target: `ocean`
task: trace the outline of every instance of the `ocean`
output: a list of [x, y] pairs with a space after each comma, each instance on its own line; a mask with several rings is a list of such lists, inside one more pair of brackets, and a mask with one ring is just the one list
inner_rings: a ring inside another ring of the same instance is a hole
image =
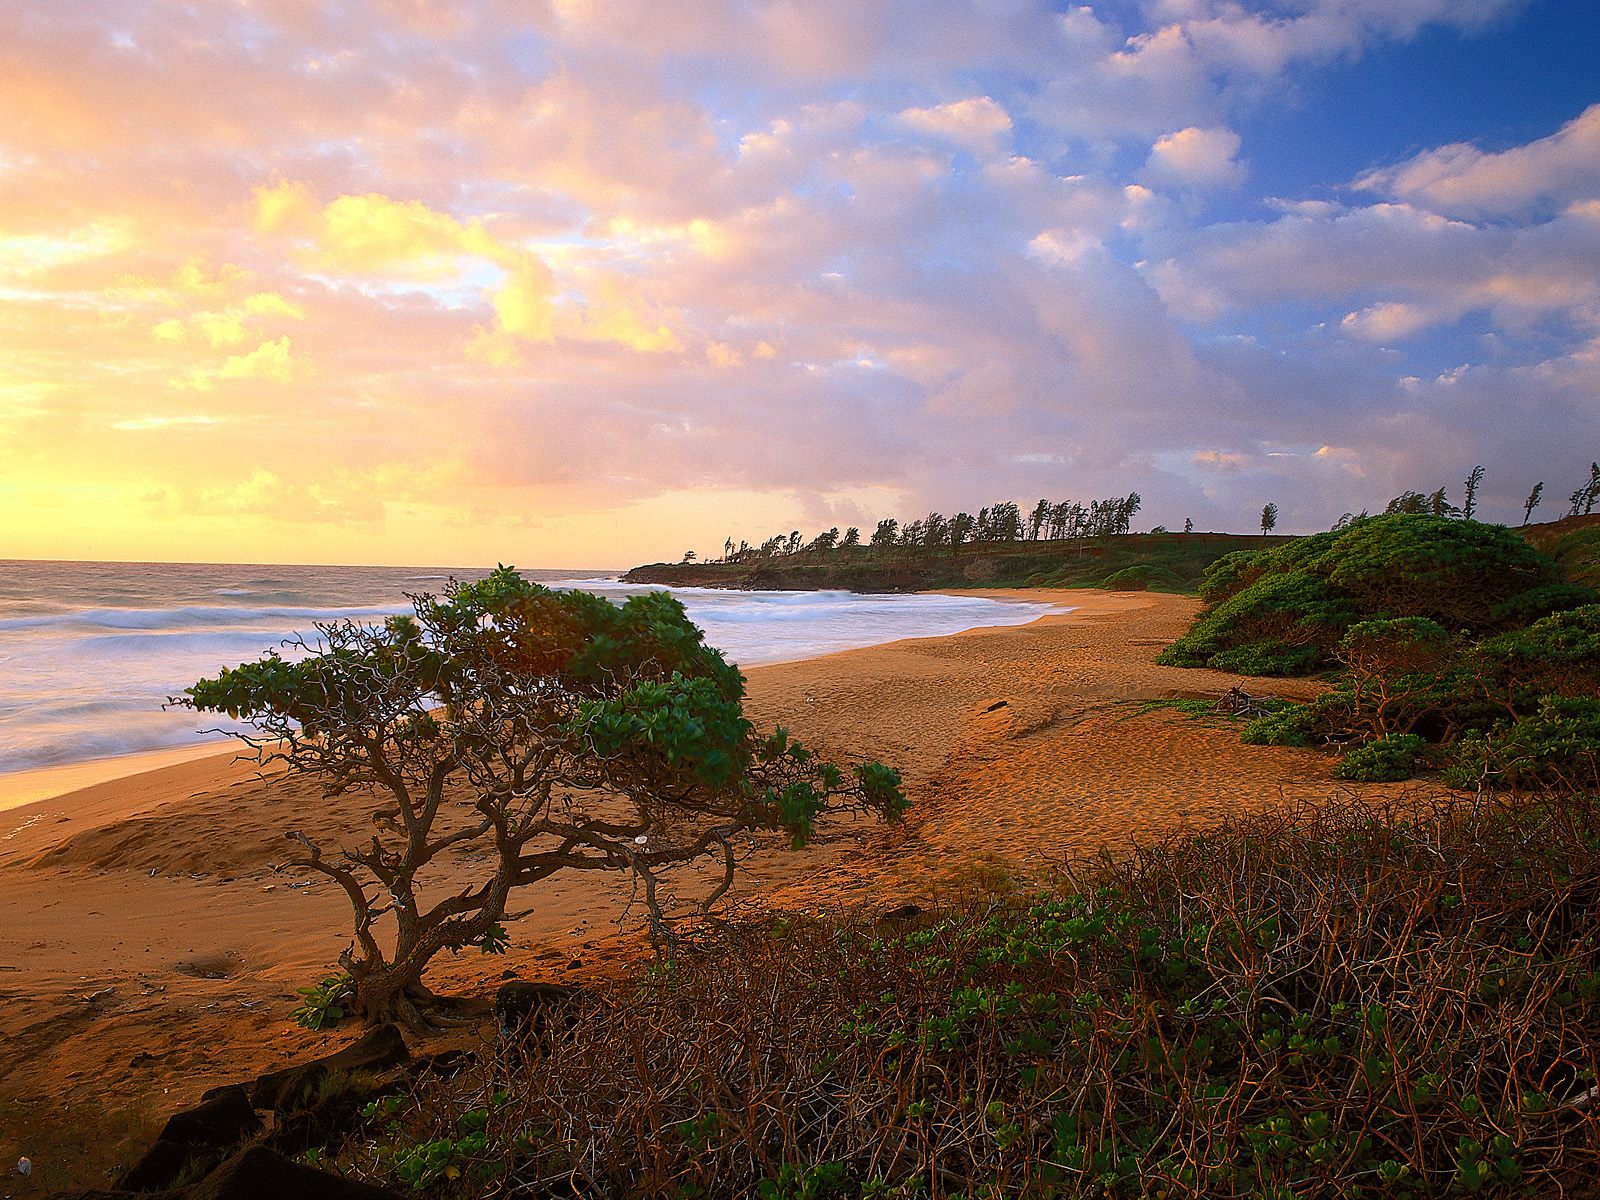
[[[441, 591], [450, 578], [475, 579], [483, 568], [397, 568], [0, 561], [0, 775], [219, 740], [218, 721], [183, 710], [163, 710], [163, 701], [221, 668], [257, 658], [292, 635], [314, 636], [316, 622], [375, 621], [409, 609], [406, 594]], [[937, 595], [859, 595], [842, 592], [738, 592], [693, 588], [674, 591], [712, 643], [742, 667], [801, 659], [902, 638], [942, 635], [980, 626], [1023, 624], [1050, 610], [1050, 605]], [[652, 588], [621, 584], [612, 573], [577, 569], [523, 571], [524, 576], [553, 587], [582, 588], [618, 602]]]

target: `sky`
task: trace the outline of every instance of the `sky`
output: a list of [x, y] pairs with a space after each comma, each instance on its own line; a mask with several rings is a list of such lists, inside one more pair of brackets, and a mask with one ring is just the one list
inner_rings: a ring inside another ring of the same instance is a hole
[[1480, 516], [1516, 524], [1533, 483], [1547, 481], [1542, 517], [1559, 516], [1600, 449], [1600, 6], [1587, 0], [901, 0], [73, 0], [0, 0], [0, 558], [625, 566], [740, 540], [1017, 502], [1141, 494], [1137, 525], [1252, 530], [1270, 500], [1284, 532], [1315, 531], [1411, 488], [1461, 499], [1462, 479], [1483, 464]]

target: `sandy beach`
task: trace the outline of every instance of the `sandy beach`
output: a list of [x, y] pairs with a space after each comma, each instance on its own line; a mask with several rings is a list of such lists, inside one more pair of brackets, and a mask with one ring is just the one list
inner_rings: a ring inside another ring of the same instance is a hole
[[[901, 825], [837, 824], [805, 852], [789, 852], [774, 840], [751, 846], [736, 893], [747, 905], [875, 908], [922, 898], [978, 860], [1025, 874], [1071, 856], [1334, 790], [1328, 759], [1314, 752], [1240, 745], [1236, 732], [1162, 710], [1140, 712], [1144, 700], [1218, 695], [1241, 680], [1231, 675], [1157, 667], [1155, 654], [1187, 626], [1199, 602], [1163, 594], [1028, 591], [1014, 596], [1074, 606], [1030, 624], [901, 642], [749, 671], [749, 713], [760, 724], [780, 723], [830, 753], [874, 755], [902, 769], [913, 808]], [[230, 752], [182, 761], [0, 813], [0, 1063], [0, 1146], [22, 1145], [22, 1133], [88, 1104], [159, 1116], [219, 1082], [245, 1078], [349, 1040], [350, 1030], [311, 1034], [286, 1019], [297, 989], [327, 973], [348, 940], [347, 901], [330, 883], [290, 866], [284, 830], [297, 827], [331, 842], [360, 833], [367, 816], [359, 804], [326, 802], [310, 781], [260, 780]], [[535, 911], [512, 926], [513, 951], [502, 961], [469, 954], [437, 959], [428, 980], [439, 991], [490, 995], [503, 975], [579, 982], [640, 954], [636, 913], [627, 914], [626, 883], [592, 877], [554, 881], [526, 901]], [[1316, 688], [1305, 681], [1250, 681], [1250, 690], [1303, 698]]]

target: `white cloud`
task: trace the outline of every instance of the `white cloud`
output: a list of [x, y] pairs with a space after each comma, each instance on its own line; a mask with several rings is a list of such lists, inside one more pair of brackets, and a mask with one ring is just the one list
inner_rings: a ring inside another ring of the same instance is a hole
[[1396, 165], [1369, 172], [1356, 181], [1357, 188], [1405, 200], [1442, 214], [1469, 218], [1523, 216], [1540, 204], [1559, 208], [1600, 198], [1600, 104], [1596, 104], [1549, 136], [1499, 152], [1486, 152], [1468, 143], [1457, 143], [1426, 151]]
[[920, 132], [950, 141], [980, 157], [993, 156], [1002, 149], [1012, 128], [1012, 120], [1004, 108], [988, 96], [979, 96], [925, 108], [910, 108], [899, 113], [899, 120], [905, 125]]
[[1159, 138], [1152, 148], [1141, 178], [1157, 186], [1166, 185], [1198, 191], [1215, 190], [1236, 187], [1243, 182], [1247, 169], [1236, 157], [1241, 145], [1241, 137], [1230, 129], [1189, 127]]

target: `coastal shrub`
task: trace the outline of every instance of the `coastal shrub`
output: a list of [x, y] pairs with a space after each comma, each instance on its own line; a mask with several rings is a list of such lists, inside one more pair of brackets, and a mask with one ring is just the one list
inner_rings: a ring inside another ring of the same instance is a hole
[[1111, 574], [1102, 581], [1101, 586], [1109, 590], [1181, 590], [1181, 582], [1173, 572], [1155, 564], [1143, 563], [1126, 567]]
[[1206, 568], [1199, 590], [1200, 597], [1208, 604], [1216, 604], [1241, 590], [1261, 575], [1261, 561], [1264, 551], [1258, 550], [1242, 550], [1229, 553], [1216, 560]]
[[1494, 625], [1506, 628], [1520, 628], [1549, 615], [1600, 604], [1600, 594], [1592, 588], [1572, 583], [1558, 583], [1532, 589], [1503, 602], [1493, 609], [1491, 615]]
[[[742, 715], [743, 678], [665, 592], [635, 596], [619, 607], [587, 592], [551, 592], [503, 566], [476, 583], [452, 582], [443, 597], [413, 596], [411, 613], [372, 627], [348, 621], [317, 625], [318, 642], [294, 645], [304, 657], [292, 662], [275, 653], [196, 683], [175, 703], [248, 721], [257, 761], [320, 781], [328, 798], [371, 810], [372, 840], [331, 854], [301, 830], [287, 833], [303, 850], [297, 865], [327, 875], [344, 890], [353, 907], [355, 942], [339, 959], [350, 978], [350, 1007], [365, 1020], [421, 1023], [433, 997], [421, 980], [429, 961], [444, 948], [504, 949], [503, 919], [511, 893], [565, 870], [606, 870], [632, 876], [657, 939], [667, 931], [657, 885], [671, 870], [709, 857], [723, 868], [703, 907], [719, 901], [734, 879], [733, 837], [749, 830], [782, 830], [803, 844], [824, 812], [854, 809], [894, 818], [905, 804], [896, 772], [876, 762], [843, 769], [812, 754], [782, 730], [760, 736]], [[471, 874], [471, 882], [428, 896], [431, 872], [452, 865]]]
[[1496, 526], [1421, 515], [1395, 514], [1358, 520], [1341, 529], [1304, 538], [1246, 557], [1231, 555], [1213, 564], [1202, 594], [1209, 606], [1160, 659], [1169, 665], [1210, 667], [1256, 674], [1301, 674], [1334, 665], [1338, 643], [1349, 626], [1368, 619], [1418, 617], [1473, 636], [1496, 633], [1526, 613], [1579, 598], [1574, 593], [1557, 590], [1563, 582], [1555, 564], [1512, 532]]
[[1600, 605], [1590, 605], [1543, 617], [1527, 627], [1484, 640], [1474, 651], [1476, 671], [1484, 682], [1486, 693], [1513, 716], [1530, 710], [1543, 695], [1580, 696], [1600, 694]]
[[1509, 530], [1497, 526], [1422, 515], [1394, 515], [1354, 523], [1335, 538], [1326, 559], [1327, 579], [1334, 587], [1356, 598], [1365, 613], [1429, 617], [1451, 628], [1483, 632], [1496, 628], [1495, 608], [1528, 591], [1564, 582], [1556, 564]]
[[1423, 757], [1428, 745], [1418, 734], [1407, 733], [1384, 735], [1347, 752], [1332, 770], [1336, 778], [1354, 781], [1385, 782], [1408, 779], [1413, 775], [1416, 762]]
[[1212, 831], [1179, 833], [1118, 860], [1075, 861], [1051, 892], [929, 911], [907, 924], [879, 925], [783, 913], [707, 930], [694, 951], [646, 974], [601, 985], [594, 1006], [514, 1059], [372, 1105], [365, 1135], [348, 1141], [337, 1162], [346, 1173], [382, 1182], [408, 1181], [425, 1197], [537, 1194], [558, 1185], [591, 1196], [1089, 1197], [1235, 1200], [1587, 1194], [1600, 1167], [1600, 1117], [1593, 1102], [1600, 1059], [1600, 955], [1590, 917], [1600, 891], [1600, 810], [1592, 797], [1521, 806], [1490, 799], [1397, 810], [1339, 802], [1230, 820]]
[[1316, 703], [1293, 704], [1249, 721], [1240, 731], [1240, 740], [1246, 744], [1305, 747], [1321, 740], [1320, 734], [1326, 723]]
[[[1259, 675], [1301, 674], [1336, 667], [1335, 690], [1318, 701], [1253, 722], [1244, 731], [1245, 740], [1262, 744], [1355, 746], [1335, 773], [1350, 779], [1404, 779], [1412, 765], [1441, 757], [1401, 752], [1395, 739], [1414, 736], [1446, 751], [1465, 735], [1532, 717], [1546, 697], [1580, 697], [1600, 694], [1600, 609], [1587, 588], [1561, 582], [1554, 564], [1512, 533], [1499, 527], [1401, 513], [1367, 520], [1280, 547], [1214, 564], [1208, 607], [1161, 656], [1162, 663]], [[1507, 779], [1539, 773], [1520, 751], [1506, 762]], [[1534, 737], [1530, 728], [1517, 744], [1556, 752], [1559, 741]], [[1475, 759], [1451, 767], [1451, 778], [1464, 778], [1489, 766]], [[1571, 776], [1571, 762], [1561, 757], [1550, 768], [1563, 778]]]
[[1196, 618], [1190, 629], [1163, 652], [1158, 661], [1170, 666], [1199, 666], [1251, 675], [1300, 675], [1326, 662], [1343, 629], [1355, 619], [1357, 609], [1319, 578], [1306, 574], [1278, 573], [1265, 575]]
[[1576, 697], [1543, 696], [1534, 711], [1511, 722], [1501, 721], [1486, 733], [1477, 731], [1459, 741], [1444, 780], [1456, 787], [1473, 788], [1483, 785], [1517, 791], [1550, 789], [1600, 791], [1600, 699], [1592, 695]]

